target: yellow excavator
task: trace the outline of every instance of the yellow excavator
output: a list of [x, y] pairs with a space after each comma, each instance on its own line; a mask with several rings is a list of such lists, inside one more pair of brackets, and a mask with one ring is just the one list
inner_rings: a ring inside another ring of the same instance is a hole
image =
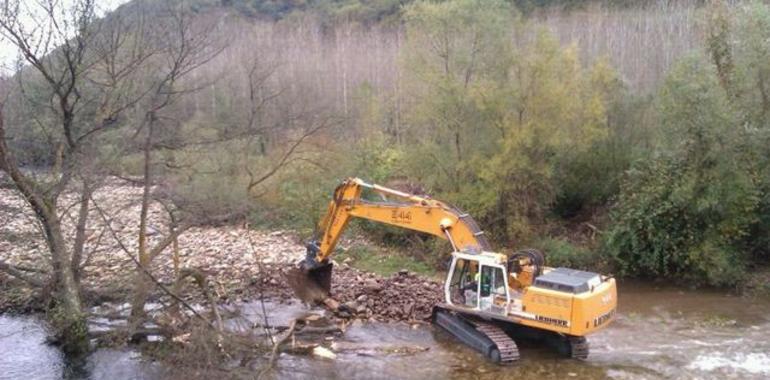
[[[469, 215], [447, 204], [429, 197], [410, 194], [363, 181], [357, 178], [348, 178], [337, 187], [312, 241], [307, 245], [307, 257], [299, 263], [289, 282], [299, 296], [304, 299], [328, 296], [331, 288], [331, 254], [351, 218], [360, 218], [430, 234], [448, 240], [453, 248], [449, 270], [444, 286], [444, 301], [434, 307], [432, 321], [494, 362], [506, 364], [515, 362], [519, 357], [516, 340], [522, 339], [542, 341], [567, 357], [585, 359], [588, 355], [588, 345], [585, 336], [606, 327], [614, 318], [617, 302], [616, 284], [613, 278], [594, 273], [565, 268], [546, 268], [542, 253], [531, 249], [519, 251], [508, 255], [493, 252], [483, 232]], [[362, 198], [363, 191], [376, 193], [380, 199], [372, 201]]]

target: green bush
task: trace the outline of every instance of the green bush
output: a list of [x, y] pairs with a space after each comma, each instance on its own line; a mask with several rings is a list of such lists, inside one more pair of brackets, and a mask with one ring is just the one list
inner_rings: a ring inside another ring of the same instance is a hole
[[616, 88], [616, 98], [610, 101], [607, 117], [608, 135], [606, 139], [595, 142], [591, 148], [585, 151], [566, 151], [561, 153], [552, 181], [556, 194], [552, 207], [553, 214], [561, 218], [570, 218], [580, 215], [590, 214], [607, 204], [618, 194], [623, 173], [628, 170], [631, 164], [636, 158], [643, 157], [648, 151], [648, 146], [652, 144], [655, 121], [645, 117], [654, 107], [650, 98], [645, 96], [632, 96]]
[[607, 260], [600, 256], [599, 252], [586, 248], [575, 245], [564, 239], [558, 238], [546, 237], [536, 242], [534, 246], [543, 252], [545, 256], [546, 265], [553, 267], [565, 267], [575, 269], [579, 269], [596, 271], [600, 271], [607, 268]]
[[668, 135], [670, 141], [663, 152], [637, 164], [628, 174], [612, 214], [613, 226], [605, 237], [605, 248], [616, 264], [620, 273], [651, 277], [676, 277], [690, 282], [722, 286], [739, 284], [745, 274], [747, 246], [751, 239], [750, 233], [757, 221], [760, 195], [754, 164], [742, 148], [747, 143], [724, 90], [720, 86], [713, 67], [704, 63], [699, 57], [693, 56], [683, 61], [673, 69], [662, 91], [660, 105], [664, 132]]
[[[687, 173], [684, 167], [674, 162], [662, 159], [632, 173], [612, 214], [613, 226], [605, 238], [605, 247], [621, 275], [632, 275], [646, 277], [677, 277], [682, 280], [713, 285], [733, 285], [741, 281], [746, 267], [745, 255], [741, 252], [742, 240], [752, 223], [753, 209], [756, 199], [752, 189], [743, 188], [725, 181], [731, 189], [722, 189], [733, 193], [733, 204], [726, 198], [723, 203], [714, 188], [711, 195], [702, 190], [694, 191], [691, 187], [692, 173]], [[712, 182], [712, 187], [720, 186]]]

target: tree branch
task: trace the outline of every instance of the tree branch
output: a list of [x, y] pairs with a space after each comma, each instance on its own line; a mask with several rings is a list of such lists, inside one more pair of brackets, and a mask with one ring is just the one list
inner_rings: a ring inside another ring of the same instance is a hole
[[46, 284], [44, 281], [30, 276], [24, 272], [24, 268], [10, 264], [4, 261], [0, 260], [0, 270], [10, 275], [27, 283], [36, 287], [42, 287]]

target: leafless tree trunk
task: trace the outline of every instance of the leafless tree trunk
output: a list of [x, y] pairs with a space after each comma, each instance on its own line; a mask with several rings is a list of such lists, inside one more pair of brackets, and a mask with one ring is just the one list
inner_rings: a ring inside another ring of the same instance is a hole
[[[103, 25], [95, 20], [95, 6], [92, 0], [79, 0], [69, 4], [49, 0], [28, 4], [13, 0], [3, 2], [0, 11], [0, 35], [16, 47], [27, 65], [20, 68], [15, 75], [22, 86], [29, 73], [35, 73], [42, 82], [49, 104], [41, 109], [51, 114], [52, 124], [47, 126], [52, 132], [48, 142], [55, 155], [54, 164], [49, 174], [39, 177], [25, 173], [8, 144], [12, 137], [7, 135], [2, 112], [0, 112], [0, 171], [6, 172], [37, 218], [48, 247], [51, 278], [42, 281], [28, 278], [30, 284], [43, 285], [52, 290], [53, 306], [48, 313], [65, 352], [77, 354], [88, 349], [87, 331], [79, 284], [80, 270], [84, 255], [90, 195], [95, 185], [86, 169], [94, 167], [83, 163], [96, 161], [91, 148], [95, 136], [113, 126], [120, 115], [139, 99], [126, 91], [124, 84], [145, 56], [138, 54], [143, 49], [136, 49], [119, 63], [114, 60], [128, 33], [119, 17], [107, 30], [100, 29]], [[62, 216], [58, 207], [62, 194], [72, 189], [79, 204], [75, 225], [75, 239], [71, 246], [66, 241]], [[0, 262], [0, 269], [12, 274], [17, 271], [9, 264]], [[89, 94], [85, 90], [86, 85], [98, 89]], [[38, 106], [33, 99], [23, 98], [31, 105]], [[134, 38], [135, 47], [142, 45]], [[89, 109], [85, 104], [97, 105]]]
[[129, 322], [129, 334], [140, 327], [146, 318], [144, 309], [152, 289], [153, 281], [149, 276], [151, 263], [164, 249], [175, 241], [177, 237], [191, 227], [190, 223], [172, 228], [166, 237], [150, 249], [147, 242], [148, 218], [151, 202], [151, 192], [156, 183], [154, 171], [154, 155], [158, 142], [156, 138], [162, 117], [161, 112], [180, 98], [203, 87], [199, 84], [193, 88], [178, 88], [181, 80], [187, 75], [216, 57], [223, 50], [212, 42], [213, 26], [195, 26], [190, 14], [184, 8], [172, 8], [157, 21], [162, 25], [156, 32], [155, 39], [163, 44], [163, 64], [153, 72], [148, 74], [160, 79], [156, 81], [150, 81], [152, 90], [142, 122], [137, 133], [144, 130], [144, 139], [140, 146], [143, 157], [143, 168], [142, 191], [137, 248], [138, 267], [135, 276], [135, 285], [132, 297], [132, 307]]

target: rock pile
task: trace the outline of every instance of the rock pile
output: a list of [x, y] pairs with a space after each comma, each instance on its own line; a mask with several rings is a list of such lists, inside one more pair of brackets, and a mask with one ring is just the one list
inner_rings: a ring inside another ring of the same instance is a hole
[[[192, 227], [179, 237], [179, 264], [181, 268], [197, 268], [207, 274], [211, 283], [216, 285], [215, 294], [221, 296], [246, 292], [249, 284], [260, 270], [260, 265], [278, 264], [277, 267], [295, 262], [304, 256], [305, 249], [292, 234], [281, 231], [260, 231], [247, 228], [242, 225]], [[109, 223], [109, 229], [101, 213], [95, 207], [91, 207], [86, 233], [84, 273], [83, 283], [86, 288], [101, 293], [122, 293], [132, 287], [136, 266], [130, 256], [136, 257], [136, 250], [142, 189], [117, 180], [110, 180], [93, 195]], [[0, 261], [41, 271], [48, 270], [49, 255], [34, 215], [18, 192], [0, 187]], [[168, 215], [159, 203], [152, 202], [148, 218], [148, 245], [152, 247], [168, 235]], [[172, 284], [174, 277], [173, 250], [170, 245], [152, 263], [152, 272], [157, 279], [166, 284]], [[74, 240], [74, 219], [64, 211], [77, 200], [70, 194], [65, 194], [62, 201], [63, 228], [66, 240]]]
[[388, 322], [401, 321], [428, 320], [431, 315], [433, 306], [442, 301], [442, 287], [440, 283], [405, 271], [400, 272], [385, 278], [369, 273], [360, 272], [350, 267], [335, 271], [332, 286], [332, 296], [341, 302], [358, 317]]
[[[406, 321], [425, 321], [430, 318], [433, 306], [442, 301], [442, 286], [439, 282], [408, 272], [402, 271], [386, 278], [372, 273], [363, 272], [344, 265], [334, 268], [332, 279], [332, 298], [341, 303], [347, 317], [387, 322]], [[249, 293], [256, 295], [260, 293], [267, 297], [285, 300], [295, 298], [284, 277], [287, 268], [270, 266], [252, 281], [253, 287]]]

